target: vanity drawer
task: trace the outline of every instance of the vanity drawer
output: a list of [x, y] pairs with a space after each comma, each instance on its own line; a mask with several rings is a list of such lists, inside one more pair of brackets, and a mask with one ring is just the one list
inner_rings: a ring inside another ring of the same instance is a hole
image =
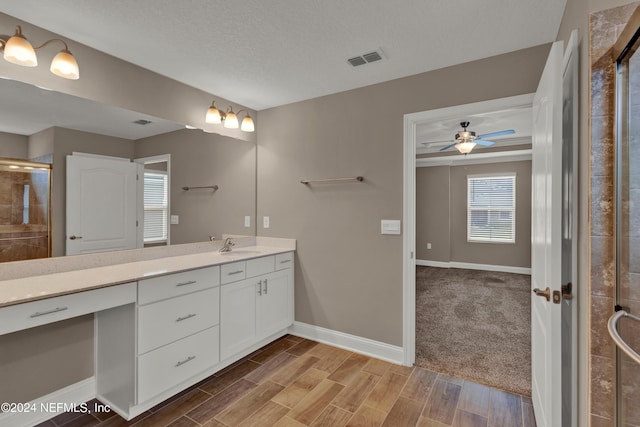
[[213, 288], [142, 306], [138, 310], [138, 354], [142, 354], [154, 349], [215, 325], [219, 324], [219, 287]]
[[217, 286], [220, 284], [219, 275], [219, 266], [204, 268], [153, 278], [140, 280], [138, 287], [138, 304], [142, 305], [169, 298]]
[[180, 340], [138, 357], [138, 387], [137, 391], [138, 403], [141, 403], [183, 382], [218, 363], [219, 359], [219, 327], [215, 326]]
[[246, 275], [246, 261], [240, 261], [232, 263], [221, 265], [221, 284], [224, 284], [245, 279]]
[[275, 269], [280, 270], [289, 269], [293, 267], [293, 252], [286, 252], [288, 253], [276, 254], [275, 257]]
[[0, 335], [34, 327], [115, 307], [135, 302], [136, 284], [133, 282], [124, 284], [112, 286], [29, 302], [0, 308]]
[[246, 261], [246, 277], [248, 278], [257, 276], [269, 273], [275, 271], [275, 257], [273, 256], [260, 257], [262, 258], [251, 259]]

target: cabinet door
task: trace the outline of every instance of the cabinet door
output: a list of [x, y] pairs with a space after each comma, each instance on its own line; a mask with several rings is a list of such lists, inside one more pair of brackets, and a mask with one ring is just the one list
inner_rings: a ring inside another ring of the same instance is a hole
[[256, 320], [256, 300], [260, 291], [259, 279], [251, 279], [221, 286], [220, 335], [220, 351], [221, 361], [245, 349], [253, 344], [257, 341]]
[[263, 338], [286, 328], [293, 323], [293, 305], [292, 270], [284, 270], [262, 276], [262, 295], [258, 297], [257, 308], [258, 334], [259, 338]]

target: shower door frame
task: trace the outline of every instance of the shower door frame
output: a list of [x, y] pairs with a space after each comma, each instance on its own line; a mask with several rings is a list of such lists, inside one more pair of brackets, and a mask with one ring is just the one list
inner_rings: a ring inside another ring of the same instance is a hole
[[[629, 161], [629, 79], [626, 65], [632, 55], [640, 50], [640, 9], [639, 7], [629, 20], [625, 28], [616, 42], [614, 48], [614, 56], [616, 63], [616, 101], [615, 118], [616, 133], [615, 137], [616, 143], [615, 147], [616, 153], [615, 189], [616, 193], [615, 230], [615, 236], [616, 254], [615, 258], [616, 284], [615, 298], [616, 302], [615, 311], [623, 309], [629, 311], [628, 307], [621, 305], [623, 298], [621, 294], [621, 281], [623, 272], [621, 264], [623, 251], [623, 240], [622, 236], [625, 217], [625, 213], [622, 208], [625, 191], [623, 185], [628, 186], [628, 175], [627, 182], [623, 181], [623, 174], [625, 163]], [[623, 426], [622, 414], [624, 413], [621, 385], [622, 385], [622, 361], [623, 355], [620, 349], [616, 346], [616, 426]]]

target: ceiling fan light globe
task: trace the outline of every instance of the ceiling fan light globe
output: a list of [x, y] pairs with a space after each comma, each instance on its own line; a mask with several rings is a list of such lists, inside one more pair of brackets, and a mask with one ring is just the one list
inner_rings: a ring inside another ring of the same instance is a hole
[[463, 154], [467, 154], [471, 152], [476, 145], [476, 143], [471, 141], [466, 141], [468, 142], [463, 142], [455, 145], [456, 149], [461, 153]]

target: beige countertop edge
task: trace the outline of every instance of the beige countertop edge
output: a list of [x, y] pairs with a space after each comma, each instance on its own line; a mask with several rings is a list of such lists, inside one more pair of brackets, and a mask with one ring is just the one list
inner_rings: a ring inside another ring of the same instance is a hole
[[214, 266], [293, 251], [292, 247], [252, 246], [247, 246], [223, 255], [215, 251], [176, 256], [84, 269], [0, 281], [0, 307], [13, 305], [107, 287], [194, 269]]

